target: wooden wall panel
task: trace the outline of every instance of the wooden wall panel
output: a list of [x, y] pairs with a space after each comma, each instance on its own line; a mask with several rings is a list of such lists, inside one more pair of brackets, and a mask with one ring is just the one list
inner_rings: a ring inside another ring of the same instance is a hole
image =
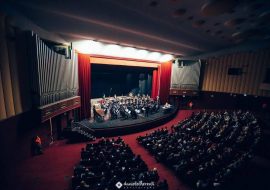
[[246, 89], [245, 85], [249, 83], [245, 82], [243, 82], [247, 80], [247, 74], [249, 74], [248, 69], [249, 68], [251, 67], [246, 67], [243, 65], [246, 65], [245, 58], [245, 53], [240, 54], [238, 53], [235, 60], [238, 67], [242, 67], [243, 66], [243, 71], [247, 73], [244, 73], [241, 77], [237, 76], [235, 77], [239, 83], [237, 90], [234, 92], [237, 93], [245, 92], [246, 94], [245, 89]]
[[253, 62], [253, 59], [255, 63], [256, 62], [256, 57], [255, 53], [251, 53], [250, 56], [249, 64], [251, 67], [251, 76], [249, 78], [249, 85], [248, 92], [246, 93], [251, 94], [256, 94], [256, 81], [260, 81], [258, 80], [256, 80], [256, 75], [259, 75], [259, 72], [256, 72], [259, 70], [256, 65], [257, 64], [253, 64], [252, 60]]
[[12, 86], [13, 98], [14, 104], [15, 114], [19, 114], [23, 112], [22, 107], [21, 100], [19, 76], [18, 72], [16, 54], [16, 46], [14, 40], [10, 40], [7, 42], [8, 48], [9, 60], [11, 80]]
[[1, 71], [0, 73], [0, 106], [1, 104], [0, 109], [0, 120], [1, 120], [7, 117], [6, 115], [5, 102], [3, 90], [1, 75]]
[[[215, 78], [219, 78], [219, 64], [221, 64], [216, 61], [218, 60], [215, 60], [215, 62], [213, 66], [213, 77]], [[219, 85], [217, 81], [213, 81], [213, 87], [214, 89], [218, 89], [219, 87]]]
[[[230, 92], [232, 92], [232, 88], [234, 83], [235, 78], [234, 80], [235, 76], [228, 76], [228, 81], [227, 88], [226, 89], [222, 89], [223, 92], [224, 90]], [[228, 60], [227, 64], [226, 62], [227, 66], [226, 68], [231, 67], [232, 62], [233, 58], [233, 56], [228, 56]], [[225, 70], [224, 70], [225, 72], [227, 71]], [[221, 82], [223, 81], [218, 81]]]
[[[227, 73], [223, 72], [222, 72], [224, 76], [222, 79], [223, 83], [222, 81], [223, 84], [221, 90], [222, 92], [222, 90], [227, 88], [228, 84], [228, 77]], [[224, 65], [224, 68], [222, 69], [227, 69], [228, 65], [227, 67], [227, 56], [223, 56], [222, 63], [220, 63]]]
[[6, 34], [6, 18], [4, 15], [0, 15], [0, 48], [1, 52], [0, 57], [0, 67], [2, 83], [3, 91], [5, 102], [6, 113], [8, 117], [15, 115], [14, 103], [13, 98], [12, 84], [11, 81], [10, 68], [9, 61], [7, 44], [6, 39], [7, 35]]
[[[265, 75], [266, 68], [270, 68], [270, 49], [265, 49], [260, 51], [250, 52], [240, 52], [228, 55], [213, 58], [209, 58], [205, 67], [203, 83], [202, 88], [203, 91], [207, 91], [220, 92], [246, 94], [250, 95], [263, 96], [270, 96], [270, 92], [266, 90], [261, 90], [259, 85], [263, 82]], [[232, 75], [228, 75], [228, 69], [231, 67], [238, 67], [243, 68], [244, 74], [236, 76]]]
[[206, 61], [206, 63], [204, 71], [204, 75], [205, 85], [206, 83], [205, 87], [206, 91], [209, 87], [208, 88], [209, 81], [208, 83], [209, 77], [209, 68], [208, 70], [209, 65]]
[[[241, 67], [241, 65], [242, 61], [238, 61], [238, 59], [243, 60], [244, 58], [245, 57], [241, 57], [241, 55], [239, 55], [240, 57], [238, 58], [238, 55], [235, 55], [233, 57], [232, 55], [231, 65], [236, 65], [236, 67]], [[236, 87], [238, 81], [242, 81], [240, 80], [242, 79], [238, 80], [240, 79], [237, 77], [232, 77], [233, 83], [232, 81], [231, 90], [229, 91], [234, 92], [236, 92], [240, 90], [237, 88]]]

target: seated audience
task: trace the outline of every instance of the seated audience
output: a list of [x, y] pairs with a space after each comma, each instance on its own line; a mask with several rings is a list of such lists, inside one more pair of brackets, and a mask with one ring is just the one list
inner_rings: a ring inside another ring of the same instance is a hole
[[141, 158], [140, 155], [135, 155], [127, 144], [123, 140], [120, 136], [116, 139], [108, 139], [102, 138], [99, 142], [95, 143], [87, 144], [85, 148], [82, 149], [81, 154], [81, 160], [79, 165], [75, 166], [74, 171], [74, 175], [72, 179], [72, 185], [74, 190], [102, 190], [106, 189], [110, 190], [117, 189], [116, 185], [118, 182], [125, 183], [132, 183], [136, 182], [151, 183], [154, 185], [153, 186], [147, 187], [139, 186], [132, 189], [147, 189], [166, 190], [168, 189], [168, 185], [166, 180], [159, 182], [159, 176], [156, 168], [150, 171], [145, 163]]
[[165, 164], [176, 172], [176, 174], [186, 181], [198, 188], [214, 188], [218, 187], [228, 179], [234, 171], [242, 166], [252, 157], [252, 153], [259, 141], [261, 133], [261, 131], [256, 119], [250, 112], [235, 111], [233, 112], [215, 113], [201, 112], [194, 114], [189, 118], [171, 127], [171, 132], [169, 132], [167, 128], [158, 129], [149, 134], [137, 138], [138, 142], [147, 149], [150, 153], [154, 155], [157, 161]]

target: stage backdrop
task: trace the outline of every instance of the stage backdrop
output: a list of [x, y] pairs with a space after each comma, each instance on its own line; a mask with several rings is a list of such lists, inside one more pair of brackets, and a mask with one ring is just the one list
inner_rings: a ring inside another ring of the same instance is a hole
[[105, 95], [106, 97], [111, 96], [118, 95], [116, 96], [128, 95], [131, 91], [134, 95], [141, 94], [146, 94], [151, 95], [152, 81], [152, 74], [153, 70], [152, 68], [127, 66], [113, 65], [98, 64], [92, 63], [91, 66], [91, 77], [92, 83], [91, 88], [92, 92], [91, 97], [94, 98], [99, 98]]
[[199, 86], [199, 81], [200, 75], [201, 65], [200, 61], [196, 60], [177, 60], [173, 63], [172, 67], [171, 86], [171, 88], [182, 89], [194, 90], [198, 90]]

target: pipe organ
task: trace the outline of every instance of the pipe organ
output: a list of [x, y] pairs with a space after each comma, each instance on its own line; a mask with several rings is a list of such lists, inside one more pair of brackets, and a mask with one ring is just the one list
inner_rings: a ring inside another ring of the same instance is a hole
[[76, 52], [71, 50], [71, 54], [70, 58], [66, 58], [66, 56], [58, 53], [54, 51], [54, 49], [46, 45], [46, 43], [35, 34], [32, 37], [32, 50], [30, 54], [31, 58], [32, 82], [32, 90], [34, 97], [34, 104], [37, 106], [42, 106], [54, 103], [55, 102], [72, 97], [77, 96], [78, 92], [78, 60]]

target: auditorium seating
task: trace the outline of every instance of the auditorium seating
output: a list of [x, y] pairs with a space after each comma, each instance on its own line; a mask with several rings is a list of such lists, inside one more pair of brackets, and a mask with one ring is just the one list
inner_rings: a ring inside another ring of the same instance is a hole
[[199, 112], [171, 127], [171, 129], [164, 128], [156, 130], [144, 136], [137, 137], [137, 141], [149, 151], [155, 158], [158, 162], [162, 162], [173, 170], [183, 180], [194, 187], [207, 189], [221, 186], [224, 182], [229, 182], [229, 179], [235, 171], [245, 166], [252, 157], [254, 150], [260, 139], [261, 135], [261, 129], [256, 119], [252, 113], [240, 111], [226, 112], [211, 113], [205, 112]]
[[141, 159], [140, 155], [135, 155], [132, 151], [130, 147], [119, 137], [116, 139], [102, 139], [95, 143], [87, 144], [85, 150], [84, 147], [81, 151], [81, 159], [79, 165], [74, 167], [74, 175], [72, 178], [72, 186], [74, 190], [99, 190], [110, 189], [108, 190], [119, 189], [115, 186], [119, 181], [122, 185], [126, 182], [127, 183], [141, 182], [154, 184], [146, 187], [138, 187], [135, 189], [157, 189], [164, 190], [169, 189], [166, 180], [159, 182], [159, 177], [158, 173], [156, 169], [149, 170], [145, 162]]

